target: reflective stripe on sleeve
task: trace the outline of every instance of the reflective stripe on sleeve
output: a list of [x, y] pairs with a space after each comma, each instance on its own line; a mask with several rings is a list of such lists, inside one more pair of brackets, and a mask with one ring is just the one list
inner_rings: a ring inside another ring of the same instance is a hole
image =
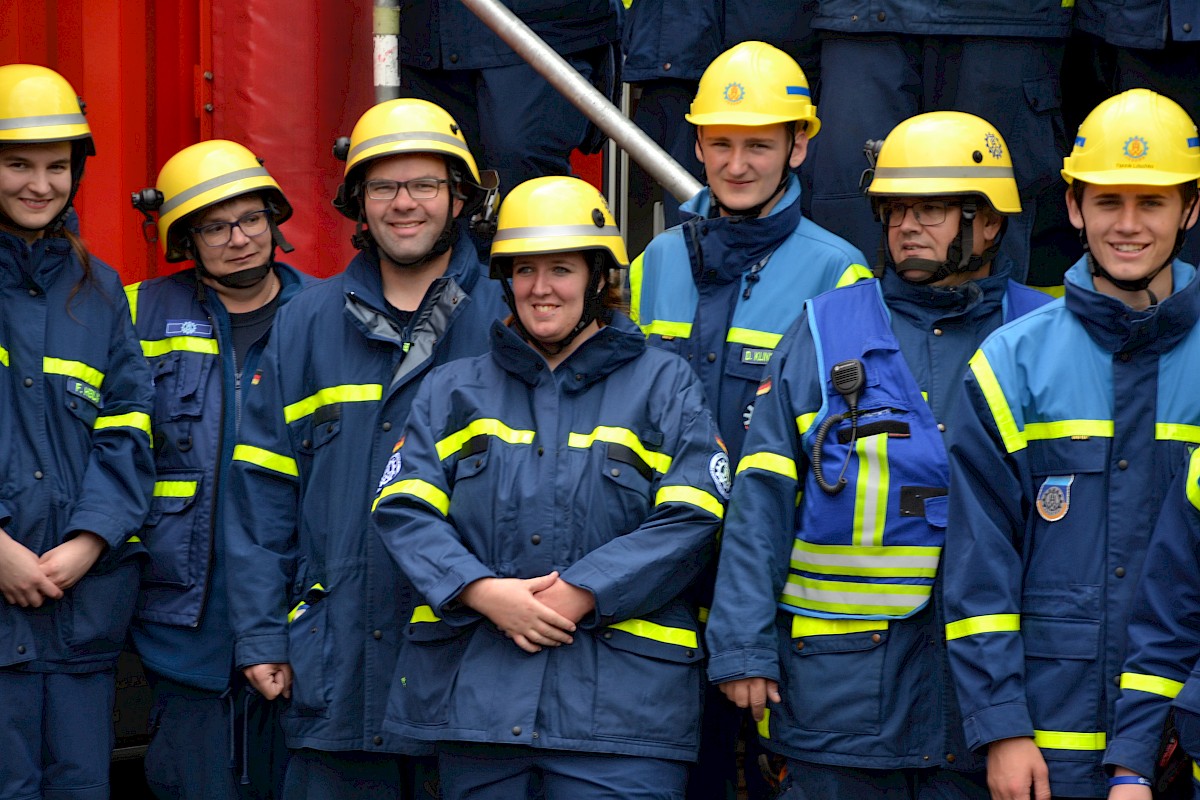
[[817, 416], [817, 412], [802, 414], [796, 418], [797, 429], [800, 436], [804, 436], [810, 428]]
[[382, 500], [393, 495], [407, 495], [421, 500], [436, 509], [444, 516], [448, 515], [450, 500], [446, 493], [434, 485], [426, 481], [418, 479], [407, 479], [387, 486], [379, 493], [372, 505], [372, 512], [374, 512]]
[[10, 363], [9, 356], [9, 352], [5, 347], [0, 346], [0, 362], [3, 366], [8, 367]]
[[120, 427], [130, 427], [144, 432], [147, 436], [151, 436], [151, 420], [148, 414], [141, 412], [130, 412], [125, 414], [105, 416], [97, 416], [92, 429], [97, 431], [109, 428]]
[[946, 640], [949, 641], [968, 636], [997, 632], [1016, 632], [1020, 630], [1020, 614], [993, 614], [965, 618], [946, 624]]
[[798, 482], [798, 471], [795, 463], [791, 458], [768, 452], [759, 452], [744, 456], [739, 462], [735, 474], [739, 474], [747, 469], [756, 469], [777, 474]]
[[664, 486], [659, 489], [655, 498], [655, 506], [671, 502], [686, 503], [707, 511], [722, 520], [724, 514], [724, 505], [713, 495], [703, 490], [688, 486]]
[[367, 402], [381, 400], [383, 387], [379, 384], [368, 384], [354, 385], [350, 384], [327, 387], [308, 397], [284, 407], [284, 421], [290, 423], [309, 415], [323, 406], [346, 402]]
[[233, 461], [241, 461], [253, 464], [278, 473], [298, 478], [298, 468], [295, 459], [260, 448], [248, 445], [240, 444], [235, 447], [232, 458]]
[[1184, 686], [1183, 682], [1157, 676], [1137, 673], [1122, 673], [1120, 679], [1120, 688], [1152, 694], [1172, 699], [1178, 695]]
[[838, 288], [855, 283], [861, 280], [874, 278], [873, 272], [864, 265], [858, 264], [852, 264], [842, 273], [837, 282], [836, 287]]

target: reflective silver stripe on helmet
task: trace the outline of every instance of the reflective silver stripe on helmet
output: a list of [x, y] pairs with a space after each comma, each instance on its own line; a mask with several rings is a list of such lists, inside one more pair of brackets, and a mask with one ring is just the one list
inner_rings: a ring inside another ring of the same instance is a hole
[[169, 214], [177, 207], [195, 197], [219, 186], [252, 177], [271, 177], [266, 169], [260, 166], [235, 171], [218, 176], [202, 182], [177, 195], [163, 204], [159, 211], [160, 217]]
[[15, 129], [73, 125], [85, 125], [86, 121], [82, 113], [34, 116], [0, 119], [0, 130], [11, 130]]
[[587, 224], [583, 225], [538, 226], [514, 228], [498, 231], [492, 241], [497, 242], [518, 239], [585, 237], [605, 236], [620, 237], [619, 231], [615, 225], [607, 225], [602, 228], [598, 228], [594, 225]]
[[360, 152], [386, 143], [408, 141], [432, 141], [448, 145], [469, 155], [469, 151], [462, 141], [454, 136], [427, 131], [419, 131], [415, 132], [400, 132], [373, 137], [358, 144], [351, 150], [347, 157], [347, 161], [353, 161]]
[[944, 167], [877, 167], [873, 176], [877, 179], [910, 179], [919, 178], [968, 179], [991, 178], [1014, 178], [1012, 167], [996, 166], [987, 167], [981, 166], [946, 166]]

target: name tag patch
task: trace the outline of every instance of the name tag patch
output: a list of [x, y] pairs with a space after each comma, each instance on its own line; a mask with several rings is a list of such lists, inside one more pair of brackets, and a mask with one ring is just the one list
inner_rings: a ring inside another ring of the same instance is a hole
[[741, 359], [742, 363], [751, 364], [760, 364], [764, 365], [768, 363], [774, 351], [771, 349], [743, 347], [741, 355]]
[[67, 392], [85, 400], [98, 408], [102, 407], [102, 397], [100, 391], [96, 388], [85, 382], [77, 379], [69, 379], [67, 382]]

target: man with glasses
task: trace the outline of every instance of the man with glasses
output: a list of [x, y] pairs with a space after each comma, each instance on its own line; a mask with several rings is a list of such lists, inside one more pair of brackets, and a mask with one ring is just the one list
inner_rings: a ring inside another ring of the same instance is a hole
[[992, 125], [976, 116], [936, 111], [898, 124], [880, 147], [868, 193], [883, 230], [878, 280], [861, 282], [811, 298], [770, 361], [738, 466], [723, 538], [715, 597], [708, 625], [709, 679], [757, 720], [764, 746], [786, 758], [795, 796], [826, 800], [988, 798], [981, 762], [967, 747], [947, 671], [941, 604], [935, 584], [946, 526], [947, 455], [942, 436], [955, 421], [954, 403], [968, 359], [985, 337], [1004, 322], [1050, 301], [1050, 297], [1009, 280], [1010, 261], [996, 256], [1007, 219], [1021, 210], [1008, 147]]
[[212, 140], [183, 149], [164, 164], [154, 187], [134, 194], [135, 209], [158, 212], [158, 237], [168, 262], [193, 261], [193, 269], [131, 285], [126, 290], [138, 337], [155, 375], [154, 452], [158, 480], [141, 540], [148, 552], [131, 636], [152, 689], [151, 740], [145, 759], [146, 781], [159, 797], [223, 800], [276, 796], [287, 756], [275, 706], [254, 691], [233, 664], [233, 633], [229, 617], [225, 538], [226, 519], [221, 504], [237, 434], [243, 399], [279, 308], [297, 293], [307, 278], [274, 258], [277, 245], [291, 251], [278, 228], [293, 212], [277, 183], [249, 150], [233, 141]]
[[397, 442], [420, 380], [436, 365], [486, 351], [489, 326], [505, 309], [498, 286], [489, 280], [460, 222], [484, 205], [487, 194], [458, 125], [442, 108], [421, 100], [397, 99], [369, 108], [335, 150], [347, 163], [334, 205], [357, 224], [354, 241], [361, 251], [343, 272], [306, 290], [283, 311], [253, 380], [232, 465], [228, 538], [235, 663], [262, 694], [291, 698], [282, 716], [290, 757], [284, 788], [287, 800], [425, 797], [414, 762], [396, 754], [420, 755], [427, 745], [402, 739], [382, 725], [398, 651], [416, 604], [413, 592], [369, 526], [370, 505], [380, 479], [390, 480], [401, 466]]

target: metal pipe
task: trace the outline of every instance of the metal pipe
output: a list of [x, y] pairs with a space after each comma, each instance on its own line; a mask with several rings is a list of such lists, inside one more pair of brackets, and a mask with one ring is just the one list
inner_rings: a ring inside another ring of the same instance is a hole
[[400, 25], [400, 0], [374, 0], [373, 17], [373, 73], [376, 103], [400, 97], [399, 62], [398, 53]]
[[699, 182], [597, 90], [512, 12], [497, 0], [460, 0], [464, 4], [554, 87], [634, 159], [652, 177], [681, 202], [688, 200], [703, 188]]

